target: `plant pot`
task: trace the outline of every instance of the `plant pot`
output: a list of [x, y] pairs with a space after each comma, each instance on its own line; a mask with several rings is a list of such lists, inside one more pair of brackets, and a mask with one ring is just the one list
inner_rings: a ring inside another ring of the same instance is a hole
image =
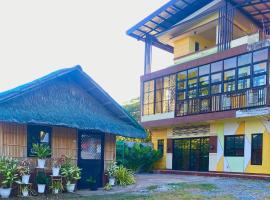
[[115, 177], [110, 177], [109, 180], [109, 184], [112, 186], [116, 185], [115, 184]]
[[22, 196], [24, 197], [28, 197], [29, 195], [29, 191], [27, 189], [26, 191], [22, 191]]
[[75, 188], [75, 184], [67, 184], [66, 187], [67, 191], [71, 193], [74, 192]]
[[58, 194], [59, 193], [59, 189], [54, 189], [54, 194]]
[[60, 168], [58, 167], [53, 167], [52, 170], [52, 175], [55, 176], [59, 176]]
[[99, 189], [98, 188], [96, 184], [92, 184], [91, 186], [90, 184], [90, 189], [91, 191], [95, 191]]
[[29, 184], [30, 175], [22, 175], [22, 183], [25, 184]]
[[45, 191], [45, 189], [46, 185], [44, 184], [38, 184], [38, 193], [44, 193]]
[[38, 168], [45, 168], [46, 159], [45, 161], [45, 159], [38, 159]]
[[9, 197], [11, 193], [11, 188], [2, 188], [1, 191], [1, 197], [4, 198], [9, 198]]

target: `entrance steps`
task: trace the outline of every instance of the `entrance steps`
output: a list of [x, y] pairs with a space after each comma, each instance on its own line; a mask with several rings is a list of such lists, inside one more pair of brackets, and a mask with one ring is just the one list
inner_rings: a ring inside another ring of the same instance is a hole
[[270, 174], [260, 174], [244, 173], [226, 172], [217, 172], [211, 171], [207, 172], [191, 171], [170, 170], [169, 170], [154, 170], [154, 173], [157, 174], [169, 174], [184, 175], [188, 175], [203, 176], [222, 177], [228, 177], [239, 178], [254, 179], [265, 180], [269, 181], [270, 179]]

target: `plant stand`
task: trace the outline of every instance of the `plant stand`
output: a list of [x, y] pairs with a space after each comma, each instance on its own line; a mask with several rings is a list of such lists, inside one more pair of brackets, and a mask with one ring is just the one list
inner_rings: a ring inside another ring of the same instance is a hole
[[32, 183], [28, 183], [28, 184], [20, 182], [22, 181], [17, 181], [15, 182], [18, 186], [18, 197], [23, 197], [22, 191], [24, 186], [27, 186], [29, 192], [29, 196], [31, 196], [32, 193], [33, 195], [32, 191], [33, 193], [32, 187]]
[[[60, 182], [63, 187], [62, 175], [61, 177], [61, 175], [57, 176], [50, 175], [51, 182], [51, 186], [52, 186], [54, 182]], [[53, 194], [53, 189], [51, 189], [52, 191]]]

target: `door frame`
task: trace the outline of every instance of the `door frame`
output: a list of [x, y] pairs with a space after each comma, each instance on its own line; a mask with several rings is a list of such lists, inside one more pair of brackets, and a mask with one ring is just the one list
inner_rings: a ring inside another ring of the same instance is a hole
[[[102, 187], [103, 185], [104, 167], [104, 162], [105, 144], [105, 133], [101, 132], [102, 131], [88, 130], [84, 130], [78, 129], [77, 132], [77, 165], [80, 169], [81, 168], [80, 163], [81, 158], [80, 154], [81, 148], [80, 142], [81, 144], [81, 135], [86, 132], [89, 132], [89, 135], [93, 134], [96, 135], [100, 135], [101, 139], [101, 171], [101, 178], [100, 176], [101, 183], [102, 184], [97, 187]], [[80, 189], [79, 186], [78, 189]]]
[[[206, 138], [210, 139], [210, 136], [202, 136], [200, 137], [195, 137], [179, 138], [174, 138], [172, 144], [172, 169], [175, 170], [176, 170], [175, 167], [175, 147], [174, 149], [175, 145], [175, 141], [178, 140], [189, 140], [189, 155], [188, 160], [189, 158], [189, 164], [188, 162], [189, 167], [188, 171], [193, 171], [191, 170], [190, 169], [190, 165], [191, 149], [191, 140], [194, 139], [200, 139], [200, 155], [201, 153], [201, 139], [205, 139]], [[209, 171], [209, 156], [210, 150], [209, 148], [208, 155], [208, 170], [206, 171]], [[209, 144], [210, 146], [210, 141]], [[201, 167], [200, 165], [199, 168]], [[199, 160], [198, 162], [200, 162]]]

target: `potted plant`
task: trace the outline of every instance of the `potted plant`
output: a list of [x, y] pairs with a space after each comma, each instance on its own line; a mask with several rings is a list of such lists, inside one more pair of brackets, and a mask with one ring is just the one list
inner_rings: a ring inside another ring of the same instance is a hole
[[109, 179], [109, 184], [112, 186], [116, 185], [115, 184], [115, 178], [116, 172], [118, 168], [117, 164], [115, 163], [117, 162], [113, 162], [109, 163], [109, 164], [107, 168], [107, 172]]
[[16, 159], [3, 157], [1, 163], [2, 161], [1, 168], [2, 182], [1, 197], [3, 198], [7, 198], [10, 196], [12, 188], [12, 184], [14, 183], [17, 178], [18, 175], [17, 172], [18, 161]]
[[58, 194], [60, 190], [61, 192], [63, 189], [63, 187], [60, 181], [54, 181], [52, 184], [51, 188], [54, 194]]
[[19, 175], [20, 175], [22, 179], [21, 180], [22, 183], [27, 184], [29, 183], [30, 175], [30, 169], [31, 163], [29, 159], [23, 159], [25, 160], [21, 160], [21, 162], [19, 164], [18, 169]]
[[98, 189], [98, 188], [96, 184], [96, 180], [92, 177], [90, 176], [87, 180], [86, 178], [86, 182], [88, 182], [90, 190], [94, 191]]
[[33, 144], [33, 153], [37, 155], [38, 159], [38, 168], [43, 168], [45, 167], [46, 159], [51, 153], [51, 150], [49, 146], [45, 144]]
[[29, 190], [27, 185], [24, 185], [22, 188], [22, 196], [24, 197], [28, 197], [29, 195]]
[[38, 188], [38, 193], [44, 193], [45, 191], [46, 185], [47, 185], [49, 180], [48, 179], [48, 178], [44, 172], [38, 172], [37, 176], [36, 177], [36, 181]]
[[59, 176], [60, 170], [60, 168], [64, 160], [64, 157], [62, 156], [59, 158], [54, 158], [50, 159], [52, 160], [52, 176]]
[[68, 192], [74, 192], [76, 183], [81, 177], [81, 169], [77, 167], [77, 166], [73, 164], [71, 158], [65, 156], [64, 161], [61, 167], [61, 175], [65, 178], [66, 182], [66, 188]]

